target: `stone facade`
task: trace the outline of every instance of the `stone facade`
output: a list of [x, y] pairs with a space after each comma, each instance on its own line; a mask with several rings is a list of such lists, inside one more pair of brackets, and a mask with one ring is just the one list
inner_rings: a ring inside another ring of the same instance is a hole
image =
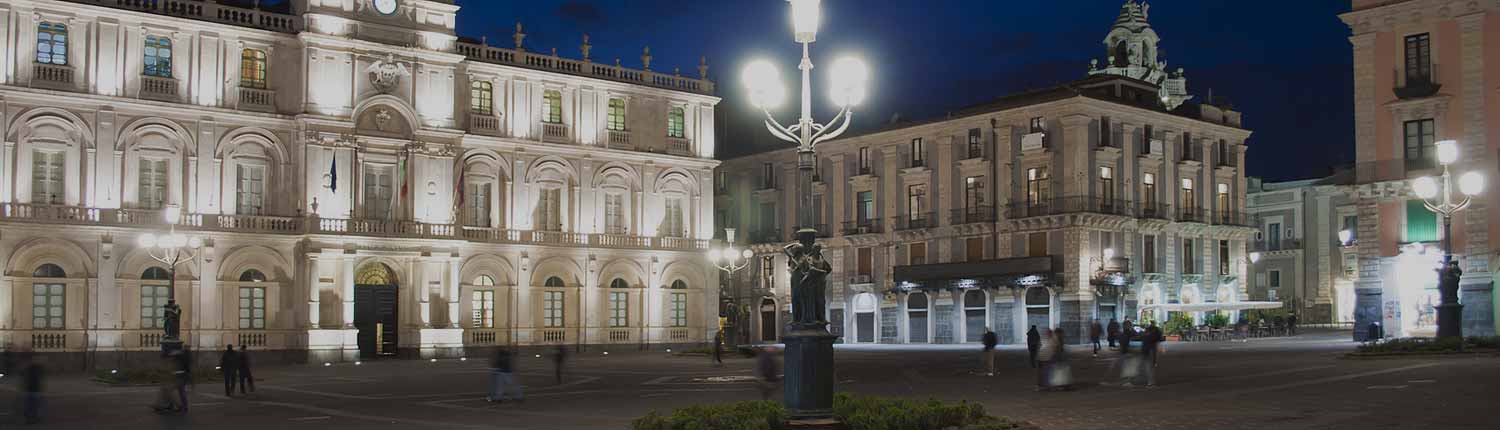
[[[1258, 231], [1250, 251], [1259, 253], [1259, 261], [1253, 263], [1249, 294], [1253, 301], [1282, 301], [1298, 315], [1299, 322], [1309, 324], [1352, 323], [1354, 312], [1354, 285], [1357, 278], [1357, 207], [1351, 196], [1354, 189], [1350, 184], [1353, 172], [1346, 172], [1328, 178], [1272, 183], [1250, 178], [1248, 209]], [[1347, 243], [1341, 241], [1340, 232], [1347, 230], [1350, 238]]]
[[711, 172], [715, 166], [714, 83], [701, 78], [651, 71], [649, 49], [642, 57], [643, 69], [591, 62], [585, 39], [581, 61], [528, 51], [519, 25], [511, 48], [494, 47], [456, 37], [457, 6], [450, 1], [400, 0], [392, 11], [365, 0], [293, 0], [276, 10], [241, 8], [212, 3], [16, 0], [0, 4], [0, 112], [5, 151], [0, 154], [0, 339], [9, 345], [101, 365], [152, 355], [160, 346], [159, 305], [168, 299], [162, 267], [139, 237], [166, 230], [164, 208], [180, 208], [183, 215], [175, 230], [203, 241], [195, 258], [177, 266], [173, 298], [184, 307], [183, 338], [191, 348], [210, 351], [231, 343], [290, 360], [353, 360], [363, 355], [452, 356], [473, 348], [503, 345], [653, 345], [706, 343], [716, 328], [717, 273], [702, 255], [712, 234]]

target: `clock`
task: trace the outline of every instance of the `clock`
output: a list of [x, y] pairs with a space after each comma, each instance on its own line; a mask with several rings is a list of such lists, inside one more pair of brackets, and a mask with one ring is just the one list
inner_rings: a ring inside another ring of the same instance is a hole
[[373, 6], [378, 13], [385, 15], [392, 15], [396, 13], [398, 5], [398, 0], [372, 0]]

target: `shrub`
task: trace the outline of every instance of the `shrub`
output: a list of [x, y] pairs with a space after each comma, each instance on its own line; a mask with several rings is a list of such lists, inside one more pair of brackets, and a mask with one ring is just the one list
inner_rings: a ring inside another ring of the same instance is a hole
[[[833, 413], [852, 430], [1007, 430], [1021, 428], [1020, 423], [986, 415], [980, 405], [963, 402], [948, 405], [936, 400], [922, 401], [851, 395], [847, 393], [838, 393], [834, 400]], [[753, 401], [719, 405], [694, 406], [677, 410], [670, 415], [662, 415], [654, 411], [632, 422], [632, 430], [704, 430], [717, 429], [740, 430], [779, 430], [786, 419], [785, 411], [779, 403], [763, 401]]]
[[1217, 312], [1209, 314], [1205, 318], [1205, 323], [1212, 328], [1222, 328], [1229, 325], [1229, 316], [1224, 313]]
[[1167, 335], [1181, 335], [1185, 333], [1194, 326], [1192, 317], [1186, 314], [1179, 313], [1172, 316], [1169, 320], [1165, 322], [1162, 329]]
[[632, 430], [769, 430], [778, 429], [786, 418], [785, 412], [780, 404], [768, 401], [749, 401], [728, 404], [691, 406], [673, 411], [671, 415], [663, 416], [654, 411], [632, 422]]
[[[1457, 338], [1450, 337], [1441, 339], [1423, 338], [1405, 338], [1393, 339], [1382, 342], [1361, 345], [1356, 349], [1360, 353], [1380, 354], [1385, 353], [1431, 353], [1458, 352], [1461, 344]], [[1462, 346], [1465, 350], [1482, 349], [1491, 350], [1500, 348], [1500, 336], [1490, 336], [1488, 337], [1469, 337], [1464, 339]]]

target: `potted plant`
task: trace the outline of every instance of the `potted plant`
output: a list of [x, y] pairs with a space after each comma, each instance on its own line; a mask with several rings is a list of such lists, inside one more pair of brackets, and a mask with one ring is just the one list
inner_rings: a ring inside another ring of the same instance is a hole
[[1192, 317], [1184, 313], [1177, 313], [1167, 320], [1163, 326], [1163, 331], [1165, 332], [1167, 341], [1180, 341], [1183, 335], [1193, 328], [1193, 321]]

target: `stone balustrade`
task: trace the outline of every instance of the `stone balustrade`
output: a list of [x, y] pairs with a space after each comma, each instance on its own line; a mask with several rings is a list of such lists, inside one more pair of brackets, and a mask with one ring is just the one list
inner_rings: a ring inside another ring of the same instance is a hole
[[33, 81], [64, 85], [71, 85], [74, 81], [74, 71], [71, 65], [61, 65], [37, 63], [33, 67]]
[[166, 101], [178, 101], [179, 87], [178, 82], [175, 78], [150, 76], [142, 76], [141, 83], [140, 96], [143, 98]]
[[250, 88], [241, 87], [240, 91], [239, 108], [244, 110], [265, 111], [275, 112], [275, 108], [276, 94], [274, 90]]
[[472, 60], [490, 63], [516, 65], [524, 67], [650, 86], [661, 88], [711, 95], [715, 92], [715, 84], [710, 80], [685, 77], [674, 74], [662, 74], [647, 70], [636, 70], [614, 65], [595, 63], [590, 61], [565, 58], [550, 54], [536, 53], [512, 49], [495, 47], [477, 43], [458, 42], [455, 49], [458, 53]]
[[287, 33], [297, 33], [302, 27], [302, 18], [298, 16], [281, 14], [255, 9], [195, 0], [64, 0], [74, 3], [89, 4], [107, 7], [206, 21]]

